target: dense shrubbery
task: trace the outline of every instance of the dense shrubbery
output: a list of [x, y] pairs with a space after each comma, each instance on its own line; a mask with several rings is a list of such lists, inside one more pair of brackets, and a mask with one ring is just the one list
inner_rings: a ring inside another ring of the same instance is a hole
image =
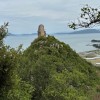
[[31, 85], [27, 83], [24, 81], [22, 81], [20, 76], [19, 75], [17, 70], [19, 69], [19, 60], [20, 54], [18, 54], [18, 52], [13, 49], [9, 49], [9, 48], [4, 46], [4, 47], [1, 48], [0, 53], [0, 100], [31, 100], [29, 99], [31, 96], [28, 91], [31, 91]]
[[85, 60], [78, 56], [78, 54], [73, 51], [69, 46], [63, 43], [58, 41], [58, 40], [51, 36], [47, 36], [49, 37], [41, 37], [35, 40], [28, 49], [24, 51], [23, 58], [24, 56], [24, 60], [22, 63], [26, 62], [22, 68], [20, 74], [24, 73], [23, 80], [29, 82], [34, 88], [33, 96], [32, 100], [88, 100], [90, 99], [91, 100], [92, 95], [96, 93], [96, 88], [95, 88], [99, 80], [96, 74], [96, 70], [94, 66], [87, 62]]
[[18, 51], [20, 50], [16, 50], [4, 45], [3, 43], [3, 39], [6, 35], [7, 33], [6, 29], [7, 25], [6, 27], [7, 24], [3, 25], [5, 26], [1, 26], [0, 31], [0, 100], [30, 100], [31, 98], [31, 93], [33, 90], [32, 86], [27, 82], [21, 80], [21, 78], [18, 73], [18, 68], [19, 70], [21, 65], [19, 65], [20, 58], [22, 55], [20, 54], [22, 53]]
[[100, 92], [99, 87], [96, 91], [96, 87], [99, 83], [95, 67], [90, 64], [80, 57], [79, 57], [77, 53], [73, 51], [70, 47], [62, 42], [58, 41], [58, 40], [51, 36], [38, 38], [32, 42], [31, 46], [24, 51], [20, 51], [20, 46], [18, 50], [13, 49], [4, 45], [3, 43], [3, 39], [6, 35], [6, 32], [4, 28], [4, 34], [0, 31], [2, 34], [0, 40], [0, 100], [91, 100], [92, 96], [97, 92], [99, 93]]

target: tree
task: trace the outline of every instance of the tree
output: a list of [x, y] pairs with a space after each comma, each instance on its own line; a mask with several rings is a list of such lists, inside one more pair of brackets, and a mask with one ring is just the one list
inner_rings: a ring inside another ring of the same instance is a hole
[[[90, 7], [90, 6], [87, 5], [81, 9], [82, 13], [81, 13], [80, 18], [77, 18], [79, 19], [75, 22], [73, 22], [67, 26], [69, 26], [69, 27], [75, 30], [75, 29], [82, 28], [88, 28], [94, 25], [100, 25], [100, 9]], [[92, 40], [90, 41], [94, 43], [93, 45], [93, 47], [100, 49], [100, 40]], [[98, 94], [98, 99], [97, 97], [93, 97], [99, 100], [100, 98], [100, 91], [98, 91], [97, 96]], [[100, 90], [100, 84], [99, 86], [98, 84], [99, 88], [96, 89], [99, 90]], [[99, 81], [100, 79], [100, 75], [98, 75], [99, 77]], [[94, 42], [95, 42], [97, 43], [95, 44]]]
[[85, 7], [81, 8], [81, 12], [82, 12], [80, 16], [80, 18], [77, 18], [79, 19], [75, 22], [73, 22], [70, 24], [68, 26], [73, 29], [82, 28], [82, 27], [87, 28], [93, 25], [97, 25], [100, 24], [100, 9], [89, 7], [91, 6], [86, 5]]
[[6, 36], [8, 32], [8, 27], [7, 29], [8, 23], [9, 22], [5, 23], [3, 24], [5, 25], [1, 25], [0, 30], [0, 47], [2, 47], [3, 40]]
[[0, 100], [31, 100], [31, 92], [33, 89], [30, 84], [27, 83], [29, 82], [22, 81], [21, 78], [18, 73], [18, 70], [20, 66], [19, 63], [21, 54], [20, 54], [19, 50], [15, 50], [15, 49], [8, 47], [10, 46], [5, 46], [3, 42], [3, 40], [6, 36], [8, 32], [7, 25], [8, 27], [8, 23], [3, 23], [5, 24], [1, 26], [0, 29]]
[[[81, 12], [80, 18], [77, 18], [79, 19], [75, 22], [73, 22], [67, 26], [69, 26], [69, 27], [75, 30], [75, 29], [82, 28], [88, 28], [94, 25], [99, 25], [100, 23], [100, 10], [96, 8], [93, 8], [87, 5], [85, 7], [81, 8], [82, 14]], [[92, 46], [98, 49], [100, 49], [100, 43], [96, 44], [93, 44]], [[97, 42], [95, 41], [90, 41], [93, 42]]]

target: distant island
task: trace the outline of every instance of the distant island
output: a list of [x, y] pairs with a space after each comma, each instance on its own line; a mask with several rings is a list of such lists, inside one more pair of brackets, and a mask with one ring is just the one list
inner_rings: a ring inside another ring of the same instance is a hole
[[[86, 29], [77, 31], [69, 32], [58, 32], [53, 34], [60, 34], [58, 35], [63, 34], [85, 34], [96, 33], [100, 33], [100, 30], [94, 29]], [[25, 36], [36, 35], [38, 33], [25, 34], [16, 34], [8, 33], [7, 37], [8, 36]]]
[[14, 34], [10, 33], [8, 33], [7, 36], [14, 36]]
[[71, 32], [71, 34], [75, 34], [88, 33], [100, 33], [100, 30], [94, 29], [86, 29], [84, 30], [83, 30]]
[[8, 36], [25, 36], [36, 35], [36, 33], [26, 34], [16, 34], [8, 33], [7, 37]]
[[70, 32], [66, 32], [54, 33], [57, 34], [87, 34], [90, 33], [88, 34], [93, 33], [100, 33], [100, 30], [94, 29], [85, 29], [83, 30], [76, 31]]

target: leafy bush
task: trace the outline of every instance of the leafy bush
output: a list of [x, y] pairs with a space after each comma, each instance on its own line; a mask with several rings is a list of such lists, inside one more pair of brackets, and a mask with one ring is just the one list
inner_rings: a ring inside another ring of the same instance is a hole
[[32, 100], [91, 100], [92, 95], [95, 94], [96, 90], [96, 85], [98, 84], [98, 80], [99, 80], [96, 73], [96, 69], [93, 65], [89, 63], [85, 60], [78, 56], [78, 54], [74, 51], [67, 45], [62, 42], [58, 41], [58, 40], [51, 36], [47, 36], [49, 37], [40, 37], [31, 43], [31, 45], [28, 49], [24, 51], [23, 55], [24, 61], [22, 62], [28, 62], [24, 64], [21, 65], [25, 65], [22, 67], [23, 71], [22, 73], [22, 69], [20, 74], [24, 73], [23, 80], [29, 82], [34, 88], [33, 96]]
[[21, 78], [18, 73], [18, 71], [20, 68], [19, 62], [20, 62], [21, 55], [22, 55], [20, 51], [9, 47], [10, 46], [6, 46], [3, 44], [3, 40], [7, 33], [6, 29], [7, 24], [4, 24], [4, 26], [1, 26], [0, 31], [0, 100], [31, 100], [31, 92], [33, 91], [33, 87], [27, 82], [21, 80]]

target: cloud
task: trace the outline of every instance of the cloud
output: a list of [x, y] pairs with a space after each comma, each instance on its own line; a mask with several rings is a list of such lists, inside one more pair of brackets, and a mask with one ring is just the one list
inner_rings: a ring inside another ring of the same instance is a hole
[[69, 15], [69, 18], [74, 18], [72, 17], [79, 13], [81, 6], [85, 4], [90, 3], [90, 1], [91, 1], [91, 5], [92, 5], [92, 1], [94, 5], [94, 1], [93, 1], [89, 0], [88, 1], [84, 0], [52, 0], [54, 1], [46, 0], [35, 0], [37, 1], [31, 0], [0, 0], [0, 8], [1, 6], [0, 13], [1, 11], [0, 15], [11, 16], [25, 17], [34, 16], [38, 16], [50, 18], [54, 19], [59, 18], [57, 19], [62, 18], [67, 15], [67, 18]]
[[[48, 27], [49, 32], [51, 30], [56, 31], [57, 27], [58, 28], [62, 31], [62, 30], [66, 30], [65, 25], [67, 25], [67, 22], [75, 19], [79, 16], [81, 7], [82, 7], [86, 4], [88, 4], [94, 7], [99, 7], [100, 1], [98, 0], [90, 1], [92, 0], [52, 0], [54, 1], [48, 0], [0, 0], [0, 22], [7, 21], [7, 20], [10, 21], [11, 25], [9, 30], [14, 32], [14, 30], [20, 32], [26, 32], [27, 30], [31, 30], [28, 32], [32, 32], [32, 27], [36, 25], [36, 26], [40, 23], [45, 23]], [[32, 25], [33, 23], [33, 26], [28, 26], [31, 25]], [[53, 29], [52, 27], [53, 25]], [[55, 27], [55, 30], [54, 29]]]

